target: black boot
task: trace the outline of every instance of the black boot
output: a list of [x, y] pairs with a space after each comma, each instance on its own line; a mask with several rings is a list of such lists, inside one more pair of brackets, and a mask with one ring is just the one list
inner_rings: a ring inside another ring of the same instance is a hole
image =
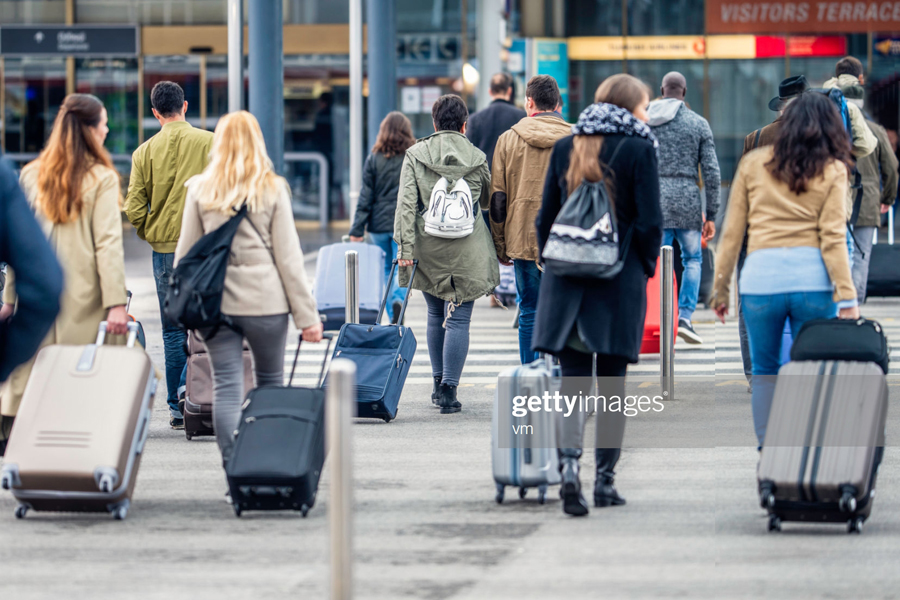
[[432, 395], [431, 394], [432, 404], [437, 407], [440, 407], [441, 390], [441, 386], [442, 376], [433, 376], [434, 383]]
[[562, 477], [560, 491], [560, 496], [563, 502], [563, 512], [573, 516], [584, 516], [588, 514], [589, 510], [588, 505], [581, 491], [581, 485], [578, 474], [579, 470], [578, 458], [565, 456], [562, 459], [560, 468]]
[[461, 404], [457, 399], [457, 386], [452, 386], [441, 384], [440, 386], [441, 396], [439, 403], [441, 410], [441, 414], [450, 414], [458, 412], [461, 410]]
[[620, 453], [620, 449], [603, 449], [599, 448], [595, 449], [596, 467], [596, 479], [594, 491], [594, 504], [596, 508], [603, 507], [625, 505], [627, 501], [619, 495], [614, 485], [614, 467], [618, 460]]

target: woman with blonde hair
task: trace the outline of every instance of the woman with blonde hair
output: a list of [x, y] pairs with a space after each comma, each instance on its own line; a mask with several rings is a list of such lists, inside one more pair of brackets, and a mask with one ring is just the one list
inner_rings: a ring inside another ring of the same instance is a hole
[[367, 230], [373, 243], [385, 251], [385, 281], [390, 290], [388, 308], [391, 312], [392, 322], [397, 324], [406, 289], [399, 287], [396, 272], [393, 281], [388, 281], [393, 260], [397, 254], [398, 246], [393, 240], [394, 220], [397, 202], [401, 169], [407, 149], [416, 143], [409, 120], [402, 112], [392, 111], [381, 122], [377, 139], [363, 168], [363, 180], [353, 225], [350, 231], [350, 241], [362, 242]]
[[[595, 353], [600, 397], [624, 397], [627, 364], [638, 362], [646, 310], [646, 280], [654, 274], [662, 236], [657, 149], [658, 143], [646, 123], [650, 89], [635, 77], [619, 73], [603, 81], [596, 92], [594, 104], [585, 109], [572, 129], [574, 135], [559, 140], [552, 151], [540, 210], [536, 222], [539, 249], [542, 256], [554, 222], [567, 198], [585, 182], [604, 182], [609, 193], [612, 214], [618, 226], [619, 257], [624, 257], [622, 270], [609, 279], [561, 276], [548, 267], [542, 277], [533, 338], [533, 349], [558, 356], [564, 378], [561, 394], [572, 396], [591, 394], [592, 357]], [[598, 409], [595, 442], [596, 476], [593, 505], [600, 507], [626, 504], [613, 485], [625, 427], [624, 414]], [[560, 442], [562, 479], [561, 492], [564, 512], [578, 517], [588, 514], [588, 506], [581, 492], [578, 462], [582, 454], [584, 415], [576, 412], [564, 419]]]
[[305, 341], [320, 342], [323, 330], [303, 266], [304, 262], [294, 222], [289, 188], [286, 181], [275, 173], [257, 120], [248, 111], [230, 113], [220, 119], [215, 131], [209, 164], [203, 172], [189, 180], [181, 232], [175, 255], [176, 264], [203, 235], [218, 228], [230, 219], [246, 204], [248, 211], [233, 239], [226, 275], [221, 310], [234, 322], [234, 329], [223, 327], [216, 332], [201, 331], [210, 359], [214, 382], [214, 421], [217, 440], [225, 463], [229, 459], [234, 443], [233, 433], [238, 424], [244, 386], [243, 377], [242, 340], [246, 338], [251, 348], [257, 386], [283, 385], [284, 354], [289, 312]]
[[[100, 322], [107, 321], [109, 334], [124, 334], [127, 330], [125, 271], [122, 235], [120, 179], [103, 145], [108, 131], [106, 110], [99, 98], [86, 94], [71, 94], [65, 98], [56, 117], [49, 139], [38, 158], [24, 167], [20, 177], [21, 184], [41, 226], [63, 267], [64, 285], [59, 314], [42, 345], [59, 344], [84, 345], [95, 341]], [[0, 412], [7, 419], [16, 415], [34, 360], [16, 369], [2, 393]], [[14, 277], [10, 277], [4, 292], [4, 305], [0, 312], [0, 319], [8, 319], [12, 313], [16, 298]]]

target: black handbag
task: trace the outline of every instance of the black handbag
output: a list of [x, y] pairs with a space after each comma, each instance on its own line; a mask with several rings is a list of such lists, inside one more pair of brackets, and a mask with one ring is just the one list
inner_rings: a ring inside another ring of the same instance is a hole
[[889, 366], [889, 346], [882, 328], [878, 322], [861, 318], [857, 320], [839, 319], [816, 319], [805, 322], [802, 326], [793, 343], [790, 355], [791, 361], [823, 361], [827, 360], [869, 362], [875, 363], [887, 374]]

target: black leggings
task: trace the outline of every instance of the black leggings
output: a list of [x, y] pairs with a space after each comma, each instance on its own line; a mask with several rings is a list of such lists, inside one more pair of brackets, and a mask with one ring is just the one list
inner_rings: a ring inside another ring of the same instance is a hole
[[[599, 404], [596, 414], [596, 427], [595, 444], [598, 466], [602, 465], [602, 469], [611, 473], [618, 459], [624, 433], [626, 418], [622, 412], [609, 412], [603, 410], [603, 406]], [[564, 395], [588, 395], [590, 387], [587, 382], [592, 375], [593, 355], [566, 348], [557, 355], [560, 363], [563, 380], [561, 392]], [[597, 354], [598, 396], [625, 398], [625, 377], [629, 360], [621, 356]], [[586, 413], [576, 411], [564, 420], [561, 428], [560, 455], [569, 457], [580, 458], [582, 454], [582, 444]]]

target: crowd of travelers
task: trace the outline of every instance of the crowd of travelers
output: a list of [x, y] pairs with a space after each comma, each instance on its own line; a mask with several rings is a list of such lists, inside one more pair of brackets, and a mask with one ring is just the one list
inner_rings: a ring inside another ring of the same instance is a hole
[[[693, 345], [704, 341], [693, 327], [705, 244], [715, 239], [721, 177], [710, 125], [686, 104], [687, 81], [675, 71], [662, 78], [658, 95], [639, 79], [623, 73], [605, 79], [573, 125], [563, 120], [563, 97], [554, 78], [541, 74], [527, 81], [523, 111], [513, 104], [513, 79], [505, 73], [491, 79], [491, 105], [472, 115], [459, 95], [442, 95], [431, 108], [434, 133], [416, 142], [409, 119], [397, 111], [386, 115], [363, 171], [363, 183], [349, 239], [370, 242], [384, 249], [386, 278], [396, 258], [399, 274], [389, 281], [389, 319], [396, 323], [409, 287], [421, 291], [427, 308], [426, 338], [433, 379], [432, 402], [446, 415], [463, 410], [460, 383], [466, 361], [474, 301], [492, 294], [500, 283], [500, 265], [515, 268], [520, 362], [527, 365], [545, 353], [557, 358], [565, 382], [595, 375], [624, 383], [628, 365], [638, 362], [647, 307], [646, 284], [656, 271], [660, 246], [678, 242], [684, 267], [678, 298], [678, 335]], [[243, 399], [242, 341], [250, 343], [257, 385], [281, 385], [289, 315], [307, 342], [321, 341], [323, 329], [307, 277], [286, 181], [274, 171], [258, 122], [248, 111], [225, 115], [212, 134], [188, 124], [183, 89], [165, 80], [153, 86], [149, 101], [162, 129], [134, 152], [128, 192], [123, 202], [118, 176], [104, 147], [107, 111], [95, 96], [74, 93], [65, 98], [43, 151], [16, 176], [8, 163], [0, 162], [0, 259], [10, 266], [0, 317], [0, 380], [6, 380], [1, 394], [0, 450], [10, 436], [35, 353], [47, 344], [91, 344], [102, 320], [114, 336], [127, 333], [122, 210], [139, 238], [150, 243], [161, 316], [169, 417], [172, 429], [184, 428], [185, 331], [165, 317], [163, 305], [172, 272], [195, 243], [245, 207], [248, 212], [233, 239], [221, 309], [237, 327], [202, 332], [213, 370], [215, 432], [224, 463], [229, 459]], [[795, 336], [805, 321], [824, 317], [859, 318], [874, 228], [897, 194], [897, 162], [884, 130], [863, 113], [864, 75], [858, 59], [845, 58], [822, 90], [811, 90], [803, 75], [784, 80], [769, 106], [778, 118], [747, 136], [718, 239], [711, 305], [723, 322], [730, 309], [732, 274], [737, 267], [741, 350], [752, 391], [752, 417], [759, 444], [763, 444], [786, 321]], [[544, 267], [553, 226], [567, 202], [583, 186], [599, 185], [610, 195], [621, 271], [610, 277], [573, 277]], [[613, 482], [626, 422], [620, 414], [598, 411], [594, 506], [624, 505]], [[585, 417], [564, 419], [560, 442], [563, 511], [573, 516], [589, 513], [579, 476]], [[425, 208], [440, 185], [467, 193], [478, 216], [464, 234], [432, 235]], [[844, 114], [826, 92], [838, 88], [847, 102]]]

